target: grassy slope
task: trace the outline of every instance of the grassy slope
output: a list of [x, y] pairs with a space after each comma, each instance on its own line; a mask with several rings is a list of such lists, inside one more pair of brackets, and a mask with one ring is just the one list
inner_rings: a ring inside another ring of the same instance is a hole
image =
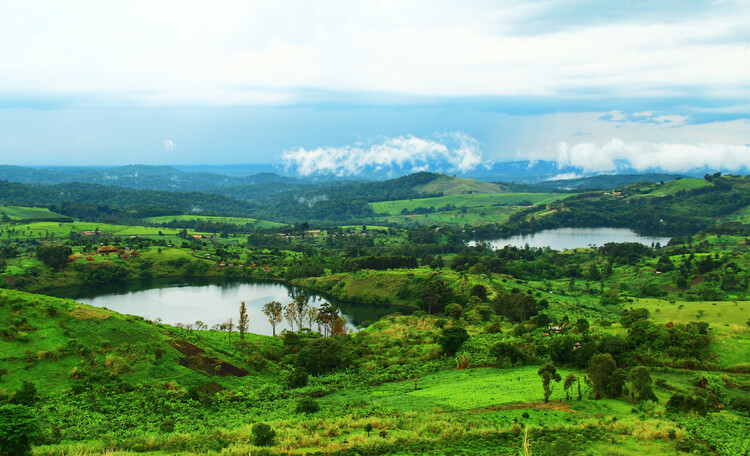
[[487, 194], [502, 193], [503, 189], [500, 185], [470, 179], [445, 176], [440, 176], [426, 184], [414, 188], [419, 192], [433, 194], [440, 192], [447, 196], [454, 195], [458, 195], [470, 193], [485, 193]]
[[45, 208], [24, 207], [16, 206], [0, 206], [0, 214], [4, 213], [12, 220], [44, 219], [55, 218], [64, 218], [65, 216], [51, 211]]
[[681, 179], [679, 180], [674, 180], [666, 182], [663, 185], [659, 184], [655, 184], [655, 189], [649, 193], [649, 196], [659, 197], [663, 196], [672, 195], [680, 191], [686, 191], [713, 185], [704, 179]]
[[471, 208], [490, 208], [494, 205], [516, 205], [520, 202], [530, 201], [534, 204], [551, 201], [557, 199], [557, 195], [548, 193], [499, 193], [497, 194], [459, 194], [448, 196], [370, 203], [370, 205], [375, 213], [387, 213], [391, 215], [398, 215], [404, 209], [412, 211], [417, 208], [427, 208], [432, 207], [438, 209], [449, 204], [459, 207], [465, 206]]
[[[59, 392], [71, 386], [73, 369], [80, 371], [100, 370], [121, 375], [124, 380], [134, 384], [161, 378], [167, 380], [179, 378], [182, 384], [202, 384], [206, 382], [205, 375], [180, 365], [178, 361], [183, 356], [166, 341], [181, 339], [183, 335], [175, 328], [154, 324], [137, 317], [133, 317], [67, 300], [10, 290], [0, 290], [0, 319], [4, 333], [11, 333], [0, 339], [0, 368], [9, 371], [2, 378], [2, 387], [8, 391], [16, 390], [23, 380], [34, 379], [40, 392], [44, 394]], [[208, 354], [246, 368], [242, 358], [234, 358], [218, 352], [224, 344], [223, 338], [216, 333], [197, 342], [208, 350]], [[223, 377], [217, 381], [231, 386], [233, 379]], [[164, 354], [159, 362], [155, 359], [157, 350], [162, 350]], [[77, 341], [77, 348], [71, 349], [71, 341]], [[254, 339], [263, 340], [264, 336], [250, 336]]]

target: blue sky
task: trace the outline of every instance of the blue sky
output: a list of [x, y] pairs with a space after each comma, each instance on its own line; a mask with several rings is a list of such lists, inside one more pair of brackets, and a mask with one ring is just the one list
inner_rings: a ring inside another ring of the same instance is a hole
[[375, 167], [407, 162], [422, 170], [432, 159], [448, 160], [460, 171], [498, 161], [545, 158], [592, 172], [612, 172], [622, 160], [641, 170], [678, 171], [705, 166], [737, 171], [750, 166], [750, 7], [746, 1], [447, 1], [220, 1], [43, 2], [10, 0], [0, 3], [0, 163], [20, 165], [72, 165], [277, 163], [289, 165], [300, 173], [326, 171], [344, 175], [355, 173], [364, 165]]

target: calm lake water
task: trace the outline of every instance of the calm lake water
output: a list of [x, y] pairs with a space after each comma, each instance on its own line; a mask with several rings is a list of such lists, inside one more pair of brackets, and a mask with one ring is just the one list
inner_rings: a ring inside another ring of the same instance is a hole
[[598, 247], [610, 242], [637, 242], [647, 245], [658, 242], [662, 245], [666, 245], [671, 238], [660, 236], [644, 236], [626, 228], [558, 228], [560, 229], [545, 230], [530, 234], [523, 234], [504, 239], [496, 239], [488, 241], [494, 249], [500, 249], [507, 245], [523, 248], [527, 244], [531, 247], [549, 247], [555, 250], [571, 249], [592, 246]]
[[[285, 305], [293, 301], [294, 297], [305, 291], [301, 289], [280, 283], [245, 279], [185, 278], [168, 278], [139, 282], [73, 287], [53, 290], [46, 293], [53, 296], [68, 298], [98, 307], [105, 307], [120, 313], [141, 316], [150, 320], [160, 319], [169, 324], [203, 322], [209, 326], [227, 321], [231, 316], [235, 324], [238, 319], [240, 302], [245, 301], [249, 320], [250, 333], [272, 335], [272, 328], [262, 310], [263, 305], [272, 301], [278, 301]], [[310, 306], [318, 307], [326, 301], [336, 306], [347, 320], [350, 329], [368, 320], [373, 321], [394, 312], [411, 313], [414, 309], [397, 306], [350, 304], [324, 298], [308, 292]], [[277, 333], [289, 327], [285, 321], [277, 326]]]

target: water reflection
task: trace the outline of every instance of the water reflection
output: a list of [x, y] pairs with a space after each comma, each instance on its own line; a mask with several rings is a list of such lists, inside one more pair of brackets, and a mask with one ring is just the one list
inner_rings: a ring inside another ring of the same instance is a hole
[[[247, 279], [197, 278], [174, 278], [101, 285], [93, 285], [52, 290], [46, 294], [71, 299], [98, 307], [104, 307], [121, 313], [138, 315], [151, 320], [159, 319], [168, 324], [203, 322], [209, 326], [222, 323], [231, 317], [237, 321], [240, 302], [245, 301], [249, 320], [249, 331], [253, 333], [271, 335], [272, 328], [261, 308], [270, 301], [279, 301], [285, 306], [302, 293], [309, 295], [309, 305], [316, 307], [327, 301], [336, 306], [347, 321], [348, 327], [353, 328], [367, 321], [374, 321], [393, 312], [411, 313], [414, 309], [397, 306], [352, 304], [329, 299], [295, 286], [290, 286], [282, 283]], [[277, 326], [277, 333], [284, 329], [290, 329], [285, 321]]]

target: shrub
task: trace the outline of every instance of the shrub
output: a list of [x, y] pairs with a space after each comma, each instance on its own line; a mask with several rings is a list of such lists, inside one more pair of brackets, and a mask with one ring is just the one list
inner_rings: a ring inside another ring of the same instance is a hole
[[316, 401], [309, 397], [302, 397], [297, 403], [295, 410], [296, 413], [301, 413], [312, 414], [318, 412], [320, 409], [320, 405]]
[[446, 327], [442, 329], [442, 334], [438, 339], [438, 343], [446, 354], [453, 355], [458, 351], [465, 341], [469, 339], [469, 336], [465, 329], [460, 327]]
[[253, 441], [253, 445], [260, 446], [269, 446], [273, 444], [273, 441], [277, 433], [268, 425], [264, 423], [257, 423], [252, 427]]
[[288, 387], [293, 388], [300, 388], [306, 386], [308, 383], [308, 375], [307, 371], [301, 368], [297, 368], [292, 371], [287, 378], [287, 383]]

